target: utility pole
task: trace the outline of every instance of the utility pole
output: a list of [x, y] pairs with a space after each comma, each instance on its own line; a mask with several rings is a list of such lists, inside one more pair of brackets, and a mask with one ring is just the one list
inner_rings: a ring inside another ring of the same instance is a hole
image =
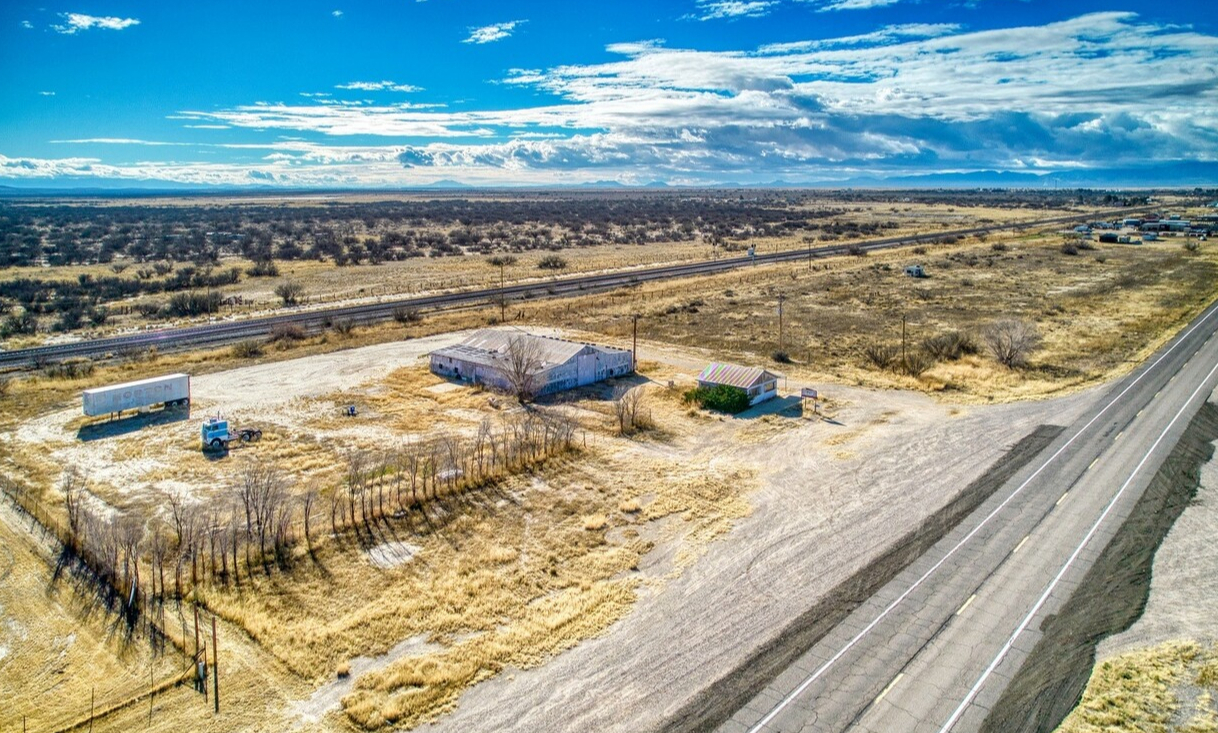
[[903, 312], [902, 317], [901, 344], [901, 353], [902, 365], [907, 364], [906, 357], [906, 316]]
[[637, 327], [639, 316], [637, 314], [632, 315], [633, 327], [632, 363], [632, 372], [637, 368]]
[[500, 263], [501, 277], [500, 292], [501, 316], [500, 321], [501, 323], [505, 321], [506, 296], [504, 290], [505, 284], [505, 264], [501, 259]]
[[218, 674], [218, 647], [216, 625], [216, 619], [213, 614], [212, 619], [213, 653], [213, 660], [212, 671], [214, 686], [214, 711], [218, 715], [220, 702]]
[[779, 331], [779, 351], [783, 351], [784, 343], [783, 318], [783, 306], [785, 299], [785, 294], [781, 293], [778, 296], [778, 309]]

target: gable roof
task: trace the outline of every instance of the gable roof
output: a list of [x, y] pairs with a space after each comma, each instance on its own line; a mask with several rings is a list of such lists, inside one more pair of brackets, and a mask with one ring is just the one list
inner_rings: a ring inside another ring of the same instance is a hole
[[460, 358], [467, 361], [500, 367], [505, 362], [512, 343], [517, 340], [524, 340], [535, 353], [539, 361], [537, 371], [542, 371], [556, 365], [565, 363], [589, 348], [605, 352], [625, 352], [620, 349], [570, 341], [553, 337], [537, 335], [513, 330], [482, 329], [473, 333], [459, 344], [436, 350], [434, 354]]
[[743, 389], [747, 389], [767, 381], [777, 380], [777, 376], [759, 367], [746, 367], [727, 363], [711, 362], [697, 377], [697, 381], [720, 385], [727, 385]]

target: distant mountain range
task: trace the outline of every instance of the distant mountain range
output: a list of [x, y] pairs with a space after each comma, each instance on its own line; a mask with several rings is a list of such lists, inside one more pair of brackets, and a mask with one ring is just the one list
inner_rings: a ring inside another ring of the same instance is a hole
[[[723, 183], [688, 186], [692, 188], [799, 188], [822, 189], [866, 188], [920, 189], [933, 188], [1096, 188], [1101, 189], [1218, 187], [1218, 162], [1187, 162], [1145, 166], [1102, 169], [1086, 169], [1040, 173], [991, 170], [953, 173], [934, 173], [900, 176], [865, 176], [836, 180], [785, 181], [777, 180], [761, 183]], [[258, 193], [290, 195], [296, 193], [318, 193], [330, 189], [285, 189], [263, 184], [239, 187], [216, 187], [155, 181], [137, 182], [98, 179], [87, 186], [49, 183], [42, 181], [0, 186], [0, 197], [45, 196], [143, 196], [156, 195]], [[680, 187], [657, 180], [641, 185], [628, 185], [610, 179], [571, 185], [485, 187], [499, 189], [659, 189]], [[442, 179], [426, 185], [377, 189], [340, 189], [353, 192], [475, 189], [480, 188], [453, 179]]]

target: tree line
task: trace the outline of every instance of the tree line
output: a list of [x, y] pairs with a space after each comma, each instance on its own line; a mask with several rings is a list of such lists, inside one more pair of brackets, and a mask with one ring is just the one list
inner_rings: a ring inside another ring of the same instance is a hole
[[129, 634], [144, 629], [154, 641], [166, 639], [164, 613], [166, 604], [198, 599], [204, 588], [238, 586], [254, 574], [291, 573], [296, 563], [311, 554], [327, 528], [331, 537], [375, 537], [377, 525], [406, 518], [412, 512], [425, 512], [429, 503], [484, 488], [510, 475], [527, 470], [575, 448], [576, 424], [559, 410], [534, 408], [504, 415], [496, 424], [487, 419], [469, 436], [443, 432], [428, 440], [409, 441], [388, 451], [351, 453], [346, 458], [345, 480], [325, 491], [294, 492], [289, 477], [274, 466], [253, 462], [242, 467], [222, 494], [196, 501], [172, 492], [161, 495], [162, 511], [151, 517], [132, 511], [115, 511], [92, 496], [83, 473], [71, 468], [64, 473], [59, 486], [63, 512], [50, 509], [36, 490], [6, 478], [0, 478], [2, 492], [60, 545], [54, 577], [68, 576], [124, 622]]

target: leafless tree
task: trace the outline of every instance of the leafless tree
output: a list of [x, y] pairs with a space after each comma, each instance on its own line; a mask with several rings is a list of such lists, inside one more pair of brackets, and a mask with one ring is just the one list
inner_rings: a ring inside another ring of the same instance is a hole
[[312, 552], [311, 535], [310, 531], [311, 523], [311, 518], [319, 497], [318, 492], [314, 489], [310, 489], [302, 496], [301, 501], [303, 520], [303, 527], [308, 549]]
[[504, 355], [504, 372], [512, 394], [518, 398], [522, 404], [530, 401], [534, 398], [539, 387], [539, 372], [544, 362], [539, 343], [534, 339], [520, 335], [511, 337]]
[[628, 385], [622, 385], [616, 387], [613, 403], [614, 411], [618, 426], [619, 435], [627, 435], [644, 426], [647, 421], [643, 413], [646, 394], [644, 387], [640, 385], [632, 388]]
[[68, 522], [68, 531], [67, 544], [70, 551], [78, 554], [81, 549], [81, 534], [83, 527], [83, 515], [82, 498], [86, 484], [83, 475], [74, 467], [70, 467], [64, 473], [61, 479], [61, 488], [64, 498], [65, 510]]
[[983, 331], [983, 340], [995, 359], [1006, 366], [1014, 368], [1025, 364], [1029, 356], [1039, 348], [1042, 342], [1042, 338], [1035, 324], [1019, 319], [1003, 319], [992, 324]]

